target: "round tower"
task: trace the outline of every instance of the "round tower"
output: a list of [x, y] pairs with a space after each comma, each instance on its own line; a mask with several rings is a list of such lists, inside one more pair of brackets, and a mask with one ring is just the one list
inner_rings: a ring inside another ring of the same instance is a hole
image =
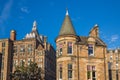
[[77, 38], [76, 33], [73, 26], [70, 18], [68, 12], [68, 10], [66, 10], [66, 15], [64, 20], [60, 31], [58, 36], [55, 41], [56, 43], [57, 48], [56, 48], [57, 64], [57, 80], [64, 80], [69, 79], [67, 80], [72, 79], [73, 79], [72, 71], [74, 63], [73, 56], [75, 56], [77, 54], [77, 50], [76, 45], [75, 46], [76, 40]]

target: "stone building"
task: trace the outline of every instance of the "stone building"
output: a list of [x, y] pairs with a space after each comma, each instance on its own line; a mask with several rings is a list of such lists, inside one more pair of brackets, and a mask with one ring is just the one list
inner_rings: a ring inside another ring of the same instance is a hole
[[42, 35], [39, 35], [37, 28], [37, 24], [36, 21], [34, 21], [32, 31], [28, 34], [26, 34], [25, 38], [21, 40], [16, 40], [16, 31], [14, 30], [11, 31], [10, 35], [10, 39], [0, 39], [0, 51], [2, 54], [2, 61], [1, 76], [1, 80], [10, 80], [9, 74], [14, 71], [16, 66], [25, 65], [29, 65], [31, 61], [36, 62], [38, 65], [38, 67], [41, 67], [44, 72], [45, 73], [41, 76], [45, 79], [43, 80], [56, 80], [56, 54], [55, 50], [47, 41], [47, 37]]
[[12, 56], [12, 40], [8, 39], [0, 39], [0, 53], [2, 53], [2, 57], [1, 70], [1, 79], [0, 80], [10, 80], [9, 77], [9, 75], [12, 70], [12, 64], [11, 66], [12, 62], [11, 64], [12, 60], [11, 58]]
[[2, 53], [0, 53], [0, 78], [1, 76], [1, 69], [2, 57]]
[[108, 50], [107, 57], [108, 66], [109, 80], [120, 80], [120, 49], [115, 49], [113, 50]]
[[56, 77], [57, 79], [55, 80], [108, 80], [108, 68], [106, 58], [107, 51], [107, 47], [105, 43], [100, 39], [99, 34], [99, 29], [98, 25], [95, 25], [90, 31], [88, 36], [78, 36], [76, 33], [71, 21], [70, 17], [68, 13], [68, 11], [66, 11], [65, 19], [64, 20], [60, 31], [58, 36], [57, 37], [55, 41], [56, 43], [57, 48], [56, 52], [57, 58], [57, 63], [56, 72], [57, 70]]

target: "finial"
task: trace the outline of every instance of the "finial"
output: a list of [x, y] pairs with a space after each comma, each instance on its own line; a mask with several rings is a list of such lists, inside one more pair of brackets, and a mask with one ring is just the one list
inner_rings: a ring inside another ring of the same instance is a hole
[[36, 27], [37, 26], [37, 22], [35, 20], [33, 23], [33, 27]]
[[37, 26], [37, 22], [35, 21], [33, 22], [33, 26], [32, 30], [36, 30]]
[[99, 26], [97, 25], [99, 24], [95, 24], [95, 27]]
[[66, 7], [66, 15], [69, 15], [68, 10]]

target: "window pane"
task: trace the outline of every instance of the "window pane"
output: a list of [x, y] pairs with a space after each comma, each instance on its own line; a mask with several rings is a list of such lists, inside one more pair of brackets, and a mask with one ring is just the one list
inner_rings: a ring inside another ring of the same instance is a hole
[[87, 71], [87, 79], [91, 79], [91, 72], [89, 71]]
[[60, 79], [62, 79], [62, 70], [60, 70]]
[[5, 42], [3, 42], [2, 45], [2, 47], [5, 47]]
[[72, 70], [68, 70], [68, 78], [72, 78]]
[[4, 62], [2, 62], [2, 67], [0, 68], [4, 69]]
[[4, 57], [5, 53], [5, 48], [2, 48], [2, 54]]
[[60, 64], [59, 67], [60, 67], [59, 70], [59, 78], [62, 79], [62, 64]]
[[95, 69], [96, 71], [95, 66], [89, 65], [87, 65], [87, 66], [87, 79], [90, 80], [96, 80], [96, 72]]
[[32, 44], [28, 44], [28, 53], [31, 53], [32, 51]]
[[72, 69], [72, 64], [68, 64], [68, 69]]
[[95, 66], [92, 66], [92, 71], [95, 71]]
[[26, 46], [22, 45], [20, 47], [20, 52], [25, 52], [25, 47]]
[[94, 80], [96, 80], [96, 78], [91, 79]]
[[90, 71], [91, 69], [90, 70], [90, 65], [87, 65], [87, 70]]
[[60, 48], [60, 54], [62, 54], [62, 48]]
[[17, 53], [17, 46], [14, 46], [14, 53]]
[[62, 55], [62, 54], [63, 48], [62, 50], [63, 46], [64, 45], [60, 44], [57, 46], [57, 52], [58, 56]]
[[119, 70], [116, 70], [116, 80], [119, 80], [118, 74], [119, 76], [118, 71]]
[[68, 54], [72, 54], [72, 42], [68, 42]]
[[72, 78], [72, 64], [68, 64], [68, 78]]
[[92, 72], [92, 77], [95, 78], [96, 76], [95, 75], [95, 71]]
[[94, 45], [90, 44], [88, 46], [88, 55], [93, 55], [93, 46]]

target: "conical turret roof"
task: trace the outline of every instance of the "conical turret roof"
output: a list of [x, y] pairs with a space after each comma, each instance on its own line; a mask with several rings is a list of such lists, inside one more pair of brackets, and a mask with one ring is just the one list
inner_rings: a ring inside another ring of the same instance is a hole
[[76, 33], [73, 26], [70, 18], [68, 12], [68, 10], [66, 10], [66, 15], [63, 23], [61, 29], [59, 33], [59, 35], [76, 35]]

